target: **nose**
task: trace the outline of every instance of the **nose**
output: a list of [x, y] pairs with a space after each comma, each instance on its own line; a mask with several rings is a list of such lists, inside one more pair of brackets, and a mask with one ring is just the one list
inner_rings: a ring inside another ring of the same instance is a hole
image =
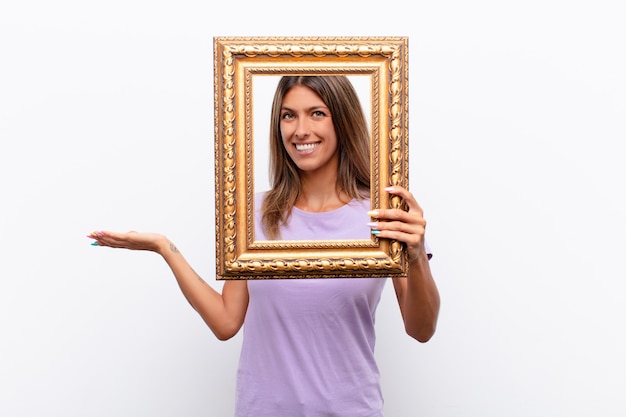
[[296, 121], [296, 128], [294, 132], [295, 137], [298, 139], [303, 139], [309, 136], [310, 132], [310, 128], [309, 123], [307, 119], [303, 117], [299, 117]]

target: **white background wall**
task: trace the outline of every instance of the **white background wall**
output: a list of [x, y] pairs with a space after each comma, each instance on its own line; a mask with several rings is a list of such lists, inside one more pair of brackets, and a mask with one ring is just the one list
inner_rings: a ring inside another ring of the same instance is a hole
[[626, 30], [622, 1], [449, 1], [427, 2], [331, 1], [304, 2], [100, 1], [4, 1], [0, 7], [0, 416], [228, 416], [233, 413], [234, 378], [241, 338], [218, 343], [181, 295], [165, 264], [155, 255], [91, 247], [85, 235], [95, 229], [160, 231], [175, 241], [198, 272], [218, 289], [222, 283], [214, 281], [213, 132], [212, 36], [400, 35], [410, 37], [410, 83], [411, 187], [426, 211], [429, 241], [436, 253], [432, 265], [443, 299], [438, 334], [424, 346], [404, 336], [390, 284], [379, 309], [377, 351], [382, 373], [388, 417], [439, 416], [622, 416], [626, 413], [625, 384], [624, 279], [625, 221], [623, 143], [626, 138]]

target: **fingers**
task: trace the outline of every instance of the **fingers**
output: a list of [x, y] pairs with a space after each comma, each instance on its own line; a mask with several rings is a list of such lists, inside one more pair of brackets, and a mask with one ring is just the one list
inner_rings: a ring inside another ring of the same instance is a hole
[[382, 238], [397, 240], [405, 243], [408, 248], [418, 247], [422, 245], [424, 235], [426, 226], [426, 221], [423, 216], [423, 211], [412, 194], [407, 190], [401, 187], [389, 187], [385, 189], [389, 193], [400, 197], [407, 203], [408, 211], [397, 209], [375, 209], [367, 214], [375, 220], [368, 224], [372, 229], [372, 234]]
[[372, 234], [382, 238], [398, 240], [406, 243], [409, 247], [419, 245], [423, 239], [425, 233], [426, 223], [425, 219], [419, 214], [415, 213], [408, 213], [398, 209], [389, 209], [385, 210], [379, 210], [369, 213], [377, 220], [368, 224], [372, 229]]
[[134, 241], [133, 237], [138, 233], [133, 231], [126, 233], [120, 233], [105, 231], [94, 231], [86, 237], [94, 239], [92, 246], [106, 246], [116, 248], [136, 249], [137, 242]]
[[424, 214], [422, 209], [415, 198], [412, 193], [411, 193], [406, 189], [402, 187], [398, 186], [385, 187], [385, 191], [393, 195], [396, 195], [400, 197], [404, 200], [408, 207], [408, 212], [419, 212], [420, 214]]
[[153, 233], [139, 233], [135, 231], [131, 231], [126, 233], [121, 233], [106, 231], [96, 231], [86, 236], [94, 240], [92, 246], [105, 246], [113, 248], [123, 248], [133, 250], [145, 250], [158, 252], [164, 248], [170, 246], [170, 242], [164, 235]]
[[100, 245], [99, 240], [101, 238], [104, 236], [104, 232], [102, 231], [94, 231], [87, 235], [87, 237], [94, 240], [91, 244], [92, 246], [103, 246], [101, 245]]
[[395, 186], [385, 188], [385, 190], [391, 194], [401, 197], [407, 203], [408, 210], [406, 211], [398, 209], [376, 209], [368, 213], [371, 217], [391, 221], [401, 221], [410, 223], [414, 222], [421, 223], [423, 222], [425, 227], [425, 221], [423, 217], [423, 210], [413, 195], [403, 187]]

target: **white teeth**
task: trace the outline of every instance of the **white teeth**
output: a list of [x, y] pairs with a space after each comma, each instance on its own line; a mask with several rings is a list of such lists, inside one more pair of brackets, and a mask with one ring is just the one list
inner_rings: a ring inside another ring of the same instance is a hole
[[316, 143], [310, 143], [306, 144], [295, 144], [296, 150], [299, 151], [303, 152], [306, 151], [310, 151], [317, 147], [320, 144]]

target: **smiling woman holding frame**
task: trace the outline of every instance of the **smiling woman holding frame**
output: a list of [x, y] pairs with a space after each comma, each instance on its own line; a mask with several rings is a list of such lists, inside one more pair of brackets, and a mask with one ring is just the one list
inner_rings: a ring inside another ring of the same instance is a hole
[[[219, 339], [225, 340], [235, 335], [243, 326], [244, 337], [237, 379], [236, 417], [281, 416], [300, 417], [331, 416], [382, 416], [383, 403], [378, 370], [374, 356], [375, 335], [374, 326], [376, 309], [387, 279], [367, 277], [306, 279], [227, 280], [220, 294], [198, 276], [173, 244], [163, 235], [151, 233], [97, 231], [89, 235], [97, 246], [153, 251], [161, 255], [170, 267], [184, 295]], [[422, 210], [412, 194], [400, 186], [386, 187], [386, 192], [403, 200], [406, 208], [370, 208], [368, 129], [355, 92], [347, 78], [342, 76], [284, 76], [279, 83], [272, 108], [271, 126], [272, 189], [256, 196], [255, 240], [367, 239], [370, 235], [403, 243], [408, 265], [406, 276], [392, 279], [407, 334], [421, 342], [427, 342], [434, 335], [439, 309], [439, 295], [429, 267], [430, 254], [424, 240], [426, 223]]]

